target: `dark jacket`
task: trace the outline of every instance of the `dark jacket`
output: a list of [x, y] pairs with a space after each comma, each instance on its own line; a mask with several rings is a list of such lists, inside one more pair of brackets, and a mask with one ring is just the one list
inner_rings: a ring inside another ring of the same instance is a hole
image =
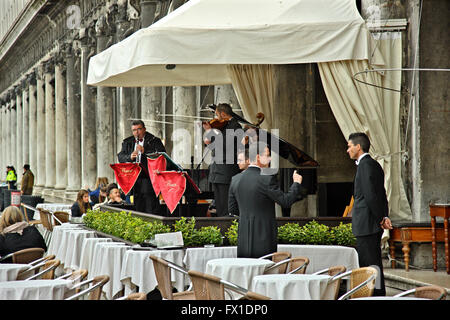
[[21, 184], [21, 190], [23, 193], [23, 195], [32, 195], [33, 188], [34, 184], [34, 175], [31, 170], [25, 170], [27, 171], [23, 174]]
[[[43, 238], [39, 231], [34, 226], [30, 226], [23, 229], [22, 236], [18, 233], [8, 233], [4, 235], [0, 235], [0, 256], [3, 256], [13, 252], [29, 248], [43, 248], [46, 252], [47, 247]], [[8, 263], [7, 259], [5, 262], [3, 263]]]
[[230, 185], [228, 207], [231, 214], [239, 215], [237, 254], [238, 257], [243, 257], [256, 258], [277, 251], [277, 226], [275, 212], [275, 202], [285, 208], [290, 208], [294, 202], [302, 199], [306, 195], [307, 191], [304, 187], [297, 183], [293, 183], [287, 193], [283, 192], [280, 188], [275, 175], [260, 175], [261, 169], [256, 167], [250, 167], [239, 174], [234, 176]]
[[352, 231], [355, 236], [363, 236], [378, 233], [382, 231], [380, 224], [383, 218], [388, 216], [388, 203], [384, 186], [384, 173], [379, 163], [368, 155], [365, 155], [360, 161], [356, 173], [354, 187], [354, 203], [352, 211]]
[[[145, 154], [146, 155], [156, 152], [167, 152], [161, 140], [157, 137], [146, 131], [144, 138], [144, 144], [143, 146]], [[123, 140], [122, 144], [122, 148], [118, 155], [118, 159], [120, 163], [134, 162], [131, 158], [131, 154], [134, 150], [135, 144], [135, 136], [131, 136]], [[149, 177], [148, 173], [148, 169], [147, 160], [146, 156], [142, 155], [140, 164], [143, 169], [141, 172], [140, 176], [144, 176], [144, 172], [146, 177]]]
[[[237, 148], [243, 136], [233, 136], [229, 134], [236, 131], [234, 130], [242, 129], [241, 125], [240, 125], [236, 119], [231, 118], [226, 125], [221, 131], [223, 142], [222, 146], [223, 148], [223, 151], [219, 161], [219, 155], [217, 152], [217, 160], [214, 160], [216, 157], [216, 150], [212, 149], [211, 154], [213, 161], [209, 167], [209, 174], [208, 181], [211, 183], [216, 183], [229, 184], [233, 176], [240, 172], [239, 167], [237, 163]], [[228, 163], [231, 161], [227, 161], [227, 145], [233, 146], [232, 150], [234, 154], [228, 156], [233, 159], [233, 163]], [[212, 136], [210, 140], [213, 142], [215, 141], [215, 136]]]
[[[74, 203], [71, 208], [71, 216], [74, 217], [81, 217], [82, 215], [78, 202], [74, 202]], [[85, 206], [85, 214], [87, 210], [88, 209], [92, 209], [92, 204], [88, 203], [86, 203]]]

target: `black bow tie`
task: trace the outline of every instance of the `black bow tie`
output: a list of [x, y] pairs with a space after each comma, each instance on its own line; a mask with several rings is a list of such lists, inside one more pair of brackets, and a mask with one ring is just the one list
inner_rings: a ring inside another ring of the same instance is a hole
[[144, 140], [142, 139], [136, 139], [136, 141], [141, 142]]

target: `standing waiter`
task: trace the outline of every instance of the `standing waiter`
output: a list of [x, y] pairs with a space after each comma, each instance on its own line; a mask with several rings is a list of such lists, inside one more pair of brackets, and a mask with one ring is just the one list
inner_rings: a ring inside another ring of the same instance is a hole
[[159, 200], [154, 191], [151, 181], [149, 177], [147, 159], [146, 154], [150, 154], [156, 152], [164, 152], [166, 151], [164, 146], [159, 138], [146, 131], [145, 125], [142, 120], [134, 120], [131, 127], [133, 135], [123, 140], [121, 150], [118, 154], [118, 159], [120, 163], [131, 162], [135, 162], [139, 163], [142, 169], [136, 182], [133, 188], [134, 202], [136, 211], [154, 214], [160, 214], [161, 209], [160, 208]]
[[384, 173], [379, 163], [368, 154], [370, 146], [370, 141], [366, 134], [362, 133], [353, 133], [349, 135], [347, 152], [352, 160], [356, 160], [357, 167], [354, 185], [354, 203], [352, 213], [352, 231], [356, 239], [356, 248], [358, 255], [360, 267], [365, 267], [373, 265], [377, 266], [379, 273], [373, 295], [378, 296], [384, 296], [386, 292], [385, 289], [383, 269], [381, 253], [381, 238], [383, 233], [383, 229], [392, 229], [392, 225], [388, 215], [388, 203], [384, 186]]
[[[221, 129], [213, 130], [209, 123], [204, 123], [203, 127], [206, 131], [205, 144], [212, 146], [211, 142], [214, 142], [214, 148], [212, 148], [212, 154], [213, 160], [209, 167], [209, 174], [208, 179], [212, 186], [213, 190], [217, 216], [224, 216], [228, 215], [228, 201], [229, 187], [233, 176], [240, 172], [237, 162], [237, 155], [238, 145], [241, 141], [235, 133], [235, 131], [241, 129], [243, 134], [242, 128], [236, 119], [232, 117], [233, 112], [231, 106], [226, 103], [221, 103], [216, 106], [215, 113], [216, 119], [224, 123], [224, 125]], [[222, 145], [216, 140], [222, 138]]]

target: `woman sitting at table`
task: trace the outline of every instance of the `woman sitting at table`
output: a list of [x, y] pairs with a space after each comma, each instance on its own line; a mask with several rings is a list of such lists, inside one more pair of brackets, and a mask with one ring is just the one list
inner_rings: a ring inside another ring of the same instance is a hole
[[71, 210], [71, 216], [74, 217], [80, 217], [87, 212], [88, 209], [92, 209], [92, 205], [89, 201], [89, 193], [86, 189], [82, 189], [78, 192], [76, 202], [72, 205]]
[[[0, 257], [10, 253], [29, 248], [42, 248], [47, 251], [47, 247], [43, 238], [39, 231], [33, 226], [31, 226], [24, 220], [23, 215], [19, 208], [12, 206], [8, 206], [3, 212], [0, 218]], [[6, 260], [2, 263], [10, 263], [11, 261]]]

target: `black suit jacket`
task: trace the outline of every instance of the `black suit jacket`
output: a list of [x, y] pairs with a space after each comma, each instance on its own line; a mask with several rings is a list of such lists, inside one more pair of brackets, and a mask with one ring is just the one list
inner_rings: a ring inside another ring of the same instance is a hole
[[[232, 129], [234, 133], [234, 131], [242, 128], [236, 119], [232, 118], [227, 124], [221, 131], [223, 141], [223, 145], [222, 156], [220, 157], [216, 150], [212, 149], [212, 153], [213, 161], [209, 167], [209, 174], [208, 181], [211, 183], [216, 183], [229, 184], [233, 176], [240, 172], [239, 167], [237, 163], [237, 148], [239, 143], [243, 136], [234, 136], [230, 135]], [[233, 163], [227, 163], [227, 152], [226, 154], [227, 145], [233, 144], [233, 149], [228, 151], [234, 153], [228, 157], [232, 157]], [[207, 137], [213, 142], [216, 140], [214, 135], [211, 137]], [[214, 160], [216, 157], [221, 159], [216, 161]]]
[[388, 217], [388, 205], [384, 183], [384, 173], [379, 163], [368, 155], [366, 155], [359, 162], [356, 173], [354, 187], [354, 205], [352, 211], [352, 231], [355, 236], [364, 236], [377, 233], [382, 231], [380, 224], [384, 217]]
[[277, 251], [277, 226], [275, 212], [275, 202], [284, 208], [288, 208], [295, 202], [302, 199], [306, 195], [307, 191], [304, 187], [297, 183], [293, 183], [286, 194], [280, 189], [275, 175], [261, 175], [261, 168], [253, 167], [249, 167], [248, 169], [233, 177], [230, 185], [228, 205], [230, 214], [240, 215], [239, 220], [237, 254], [238, 257], [249, 257], [256, 258]]
[[[149, 177], [148, 172], [148, 168], [146, 155], [156, 152], [167, 152], [161, 140], [157, 137], [146, 131], [144, 139], [144, 144], [143, 146], [145, 155], [143, 155], [142, 154], [140, 164], [143, 169], [141, 176], [145, 172], [145, 176]], [[118, 159], [120, 163], [131, 162], [135, 162], [131, 158], [131, 154], [134, 150], [135, 146], [135, 141], [136, 141], [134, 136], [131, 136], [123, 140], [122, 144], [122, 148], [118, 155]]]

